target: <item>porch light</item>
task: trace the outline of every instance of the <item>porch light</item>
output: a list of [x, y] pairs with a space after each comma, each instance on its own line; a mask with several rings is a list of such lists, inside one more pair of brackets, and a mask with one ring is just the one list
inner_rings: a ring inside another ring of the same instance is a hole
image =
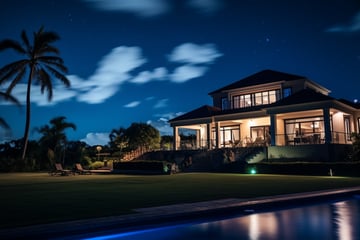
[[254, 126], [254, 121], [253, 120], [249, 120], [249, 125], [250, 127]]

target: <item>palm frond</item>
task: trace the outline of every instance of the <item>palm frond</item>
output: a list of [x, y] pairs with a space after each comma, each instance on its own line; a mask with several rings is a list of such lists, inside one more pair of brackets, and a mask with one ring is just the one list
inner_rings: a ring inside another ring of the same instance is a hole
[[6, 39], [1, 41], [0, 42], [0, 51], [6, 50], [8, 49], [12, 49], [22, 54], [26, 54], [26, 50], [16, 41], [10, 39]]
[[56, 55], [59, 55], [60, 53], [60, 51], [55, 47], [50, 45], [46, 45], [48, 46], [45, 46], [37, 51], [37, 54], [40, 56], [42, 56], [47, 53], [52, 53]]
[[34, 33], [34, 51], [36, 52], [41, 51], [41, 49], [46, 48], [50, 45], [48, 44], [56, 41], [60, 39], [59, 35], [57, 33], [53, 32], [49, 32], [45, 31], [44, 32], [42, 28], [36, 33]]
[[70, 80], [63, 74], [58, 71], [54, 68], [48, 65], [45, 66], [47, 70], [51, 72], [54, 76], [63, 82], [63, 83], [66, 87], [70, 87]]
[[6, 93], [10, 94], [13, 88], [21, 81], [24, 76], [26, 72], [26, 68], [24, 68], [22, 69], [18, 72], [16, 76], [12, 81], [8, 87]]
[[60, 117], [56, 117], [50, 120], [50, 122], [53, 126], [54, 129], [56, 129], [61, 132], [67, 128], [71, 128], [75, 130], [76, 129], [76, 125], [72, 123], [64, 121], [66, 120], [66, 117], [62, 116], [58, 116]]
[[41, 69], [37, 71], [37, 79], [39, 80], [41, 87], [41, 93], [43, 94], [46, 88], [48, 95], [48, 101], [51, 101], [53, 94], [52, 88], [52, 84], [51, 79], [49, 75], [44, 69]]
[[8, 101], [15, 103], [16, 105], [20, 105], [20, 103], [16, 98], [9, 94], [2, 92], [0, 92], [0, 97], [3, 98]]
[[72, 123], [65, 123], [64, 126], [64, 128], [73, 128], [71, 129], [76, 130], [76, 125]]
[[63, 61], [60, 57], [54, 56], [40, 56], [42, 57], [38, 57], [38, 60], [43, 63], [48, 65], [52, 65], [57, 68], [64, 73], [67, 73], [68, 71], [68, 69], [63, 65]]
[[24, 29], [21, 34], [21, 37], [23, 42], [26, 47], [26, 49], [28, 53], [32, 51], [32, 48], [30, 44], [29, 40], [25, 31]]
[[0, 118], [0, 126], [4, 127], [5, 129], [9, 129], [10, 127], [9, 126], [3, 118]]
[[2, 84], [7, 81], [9, 80], [20, 71], [25, 68], [27, 67], [28, 60], [21, 60], [9, 64], [0, 69], [0, 84]]

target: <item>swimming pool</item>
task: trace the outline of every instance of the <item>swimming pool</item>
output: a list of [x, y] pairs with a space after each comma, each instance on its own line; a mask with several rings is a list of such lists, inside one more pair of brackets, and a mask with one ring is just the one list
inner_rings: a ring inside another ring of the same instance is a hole
[[172, 239], [170, 240], [191, 239], [246, 239], [252, 240], [263, 239], [346, 239], [360, 239], [360, 200], [358, 196], [355, 196], [350, 199], [335, 201], [313, 205], [309, 205], [295, 208], [258, 213], [248, 208], [246, 216], [233, 216], [226, 219], [214, 219], [204, 222], [194, 222], [190, 223], [123, 233], [118, 233], [90, 238], [86, 239], [98, 240], [103, 239], [140, 240], [144, 239], [149, 240], [159, 240]]

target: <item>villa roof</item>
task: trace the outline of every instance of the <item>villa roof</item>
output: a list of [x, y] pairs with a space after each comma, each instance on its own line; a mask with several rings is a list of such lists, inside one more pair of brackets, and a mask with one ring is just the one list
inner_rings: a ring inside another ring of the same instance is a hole
[[235, 89], [249, 86], [263, 84], [280, 81], [288, 81], [302, 79], [306, 79], [306, 77], [277, 71], [271, 70], [264, 70], [259, 72], [242, 79], [231, 84], [221, 88], [209, 93], [209, 95], [211, 95], [222, 91], [227, 90]]
[[337, 100], [343, 103], [348, 105], [357, 109], [360, 109], [360, 102], [354, 102], [344, 99], [339, 99]]
[[332, 97], [308, 88], [295, 93], [279, 101], [272, 104], [267, 105], [255, 106], [247, 108], [232, 109], [226, 110], [222, 110], [219, 108], [206, 105], [203, 106], [170, 120], [169, 122], [174, 122], [174, 121], [194, 119], [205, 118], [220, 115], [224, 115], [236, 113], [247, 112], [259, 111], [263, 109], [270, 109], [273, 107], [288, 106], [292, 105], [310, 103], [326, 101], [338, 101], [343, 103], [354, 108], [360, 109], [360, 104], [351, 102], [347, 100], [341, 99], [338, 100]]
[[325, 95], [312, 89], [307, 88], [293, 94], [281, 100], [270, 105], [268, 105], [269, 107], [278, 106], [282, 106], [298, 104], [323, 101], [333, 100], [337, 100], [331, 96]]
[[203, 106], [179, 116], [169, 120], [169, 122], [183, 120], [198, 118], [203, 118], [210, 117], [214, 116], [216, 112], [220, 112], [222, 110], [219, 108], [207, 105], [203, 105]]

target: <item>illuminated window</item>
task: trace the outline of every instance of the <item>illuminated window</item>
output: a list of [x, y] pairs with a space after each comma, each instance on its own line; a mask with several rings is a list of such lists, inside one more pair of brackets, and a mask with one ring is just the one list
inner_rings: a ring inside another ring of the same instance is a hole
[[260, 91], [259, 93], [255, 93], [255, 105], [262, 105], [263, 103], [262, 98], [262, 94]]
[[240, 96], [234, 96], [233, 99], [233, 108], [236, 109], [240, 108]]
[[269, 93], [267, 90], [266, 92], [262, 92], [262, 104], [265, 104], [263, 105], [268, 104], [269, 104]]
[[256, 106], [264, 105], [273, 103], [280, 99], [280, 90], [273, 90], [269, 91], [257, 92], [255, 93], [242, 95], [234, 96], [232, 99], [232, 105], [233, 109], [249, 107]]
[[[228, 147], [232, 144], [238, 143], [240, 139], [240, 128], [237, 124], [236, 126], [232, 126], [220, 127], [220, 131], [219, 135], [220, 141], [220, 145], [223, 147]], [[213, 128], [212, 131], [212, 135], [213, 139], [216, 139], [216, 128]]]
[[324, 121], [322, 116], [317, 116], [319, 117], [314, 117], [294, 119], [289, 119], [285, 120], [285, 136], [287, 144], [306, 143], [320, 143], [321, 139], [325, 139]]
[[245, 107], [251, 107], [252, 105], [251, 99], [251, 95], [249, 94], [245, 95], [244, 96], [244, 103]]

